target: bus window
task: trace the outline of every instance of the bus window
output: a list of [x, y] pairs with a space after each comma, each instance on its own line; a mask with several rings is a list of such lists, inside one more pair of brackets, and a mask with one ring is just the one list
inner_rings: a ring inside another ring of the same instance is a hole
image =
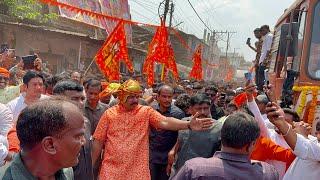
[[292, 66], [292, 69], [298, 72], [300, 71], [299, 67], [300, 67], [302, 51], [303, 47], [303, 42], [305, 30], [306, 14], [305, 9], [302, 10], [298, 12], [300, 12], [300, 13], [298, 21], [299, 23], [298, 41], [298, 50], [297, 54], [294, 58]]
[[310, 77], [314, 79], [320, 79], [320, 35], [319, 37], [320, 31], [320, 15], [319, 17], [320, 11], [320, 4], [319, 1], [315, 7], [313, 14], [312, 30], [311, 39], [311, 43], [309, 53], [309, 58], [307, 66], [307, 71]]

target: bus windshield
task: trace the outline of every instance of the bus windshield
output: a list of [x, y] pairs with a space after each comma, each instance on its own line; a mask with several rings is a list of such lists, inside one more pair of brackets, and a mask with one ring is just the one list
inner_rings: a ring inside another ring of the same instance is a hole
[[308, 65], [307, 68], [308, 68], [307, 71], [309, 75], [311, 78], [320, 80], [320, 4], [319, 1], [315, 7], [313, 15], [314, 15], [312, 25], [311, 40]]

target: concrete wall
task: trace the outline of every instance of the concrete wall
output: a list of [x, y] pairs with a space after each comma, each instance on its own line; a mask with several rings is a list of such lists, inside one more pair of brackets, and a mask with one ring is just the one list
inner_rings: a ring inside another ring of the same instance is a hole
[[[30, 54], [30, 51], [37, 51], [42, 59], [44, 63], [48, 64], [50, 69], [55, 73], [63, 72], [68, 69], [77, 69], [78, 65], [79, 52], [80, 48], [80, 41], [81, 43], [81, 57], [80, 61], [84, 61], [87, 68], [105, 40], [95, 40], [85, 37], [74, 35], [58, 32], [53, 32], [34, 27], [4, 24], [0, 24], [0, 30], [1, 34], [0, 41], [2, 43], [7, 42], [14, 45], [10, 48], [16, 48], [16, 56], [22, 56]], [[143, 61], [146, 53], [140, 50], [131, 47], [129, 50], [129, 55], [133, 62], [136, 69], [136, 74], [141, 74]], [[93, 63], [93, 72], [98, 72], [95, 63]], [[125, 68], [121, 68], [122, 72], [127, 72]]]
[[[95, 56], [95, 54], [101, 45], [102, 45], [103, 41], [91, 40], [87, 38], [70, 35], [62, 33], [52, 32], [35, 28], [25, 26], [13, 25], [8, 25], [0, 24], [0, 28], [4, 30], [2, 34], [7, 34], [3, 37], [8, 37], [8, 34], [12, 33], [14, 34], [14, 47], [11, 47], [16, 49], [16, 55], [21, 56], [28, 55], [32, 51], [38, 52], [44, 63], [48, 63], [54, 73], [61, 72], [65, 70], [69, 67], [74, 68], [78, 68], [78, 62], [80, 46], [81, 41], [81, 61], [85, 61], [86, 64], [89, 64], [91, 59]], [[6, 39], [0, 39], [0, 42], [6, 42]]]

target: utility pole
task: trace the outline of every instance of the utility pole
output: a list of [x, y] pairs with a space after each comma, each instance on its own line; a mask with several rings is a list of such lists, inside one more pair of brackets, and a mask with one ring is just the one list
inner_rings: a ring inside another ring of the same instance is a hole
[[169, 6], [170, 0], [165, 0], [165, 4], [164, 15], [164, 21], [166, 24], [166, 17], [168, 13], [169, 9]]
[[230, 44], [230, 34], [233, 34], [237, 32], [227, 32], [227, 40], [226, 53], [226, 60], [228, 57], [228, 52]]
[[[166, 25], [166, 18], [169, 10], [170, 0], [165, 0], [164, 18], [164, 21]], [[174, 8], [173, 10], [174, 6], [173, 2], [171, 2], [170, 16], [169, 23], [169, 38], [170, 36], [170, 30], [172, 23], [172, 19]], [[161, 81], [164, 81], [165, 73], [165, 66], [163, 63], [161, 73]]]
[[[218, 31], [213, 31], [213, 36], [215, 37], [216, 34], [227, 34], [227, 40], [226, 55], [225, 53], [226, 57], [226, 61], [227, 61], [229, 60], [228, 59], [228, 52], [229, 48], [230, 44], [229, 46], [230, 42], [230, 35], [236, 33], [236, 32], [223, 31], [217, 32]], [[225, 69], [227, 69], [227, 62], [226, 63], [225, 65]]]
[[171, 6], [170, 9], [170, 14], [169, 27], [170, 29], [172, 26], [172, 21], [174, 9], [174, 5], [172, 1], [170, 5]]
[[226, 54], [226, 60], [228, 57], [228, 53], [227, 55], [230, 46], [230, 42], [231, 34], [233, 34], [237, 32], [223, 31], [213, 31], [213, 33], [212, 31], [214, 38], [216, 34], [227, 34], [227, 39]]
[[226, 59], [228, 56], [229, 45], [230, 39], [230, 34], [228, 31], [227, 36], [227, 40], [226, 53]]
[[236, 56], [236, 49], [241, 49], [239, 48], [234, 48], [233, 57], [234, 62], [235, 60], [234, 64], [238, 65], [236, 64], [237, 62], [237, 58], [238, 60], [239, 55]]

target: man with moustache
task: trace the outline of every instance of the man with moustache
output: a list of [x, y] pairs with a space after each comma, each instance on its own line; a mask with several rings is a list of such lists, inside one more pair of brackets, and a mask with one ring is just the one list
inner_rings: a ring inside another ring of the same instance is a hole
[[[215, 122], [208, 130], [199, 132], [188, 130], [183, 130], [179, 131], [178, 139], [176, 144], [173, 149], [169, 152], [168, 157], [168, 162], [167, 173], [172, 175], [183, 166], [186, 161], [193, 158], [200, 157], [208, 158], [213, 156], [216, 151], [220, 150], [220, 146], [221, 142], [220, 137], [220, 132], [225, 118], [221, 118], [220, 120]], [[198, 118], [211, 118], [211, 110], [210, 112], [211, 102], [210, 97], [205, 94], [197, 94], [191, 97], [191, 108], [190, 110], [192, 115], [199, 114]], [[181, 120], [190, 121], [191, 117], [188, 117]], [[175, 164], [173, 163], [176, 158]]]
[[136, 81], [130, 79], [123, 83], [118, 89], [119, 97], [119, 104], [107, 110], [103, 115], [99, 123], [93, 136], [93, 153], [92, 157], [94, 165], [101, 152], [104, 145], [104, 151], [103, 160], [99, 176], [100, 179], [121, 180], [133, 179], [138, 180], [146, 180], [151, 179], [149, 167], [149, 134], [150, 126], [158, 129], [171, 130], [176, 130], [191, 129], [195, 131], [205, 130], [212, 126], [213, 123], [212, 119], [198, 119], [196, 114], [190, 121], [183, 121], [170, 117], [165, 117], [151, 107], [139, 105], [138, 103], [142, 92], [140, 84]]
[[16, 155], [11, 165], [9, 166], [4, 175], [3, 180], [22, 180], [45, 179], [68, 180], [73, 180], [73, 173], [72, 168], [68, 168], [78, 164], [78, 157], [81, 147], [85, 144], [84, 131], [84, 120], [81, 112], [75, 104], [61, 100], [46, 100], [37, 102], [25, 108], [19, 116], [16, 127], [21, 147], [21, 151]]

